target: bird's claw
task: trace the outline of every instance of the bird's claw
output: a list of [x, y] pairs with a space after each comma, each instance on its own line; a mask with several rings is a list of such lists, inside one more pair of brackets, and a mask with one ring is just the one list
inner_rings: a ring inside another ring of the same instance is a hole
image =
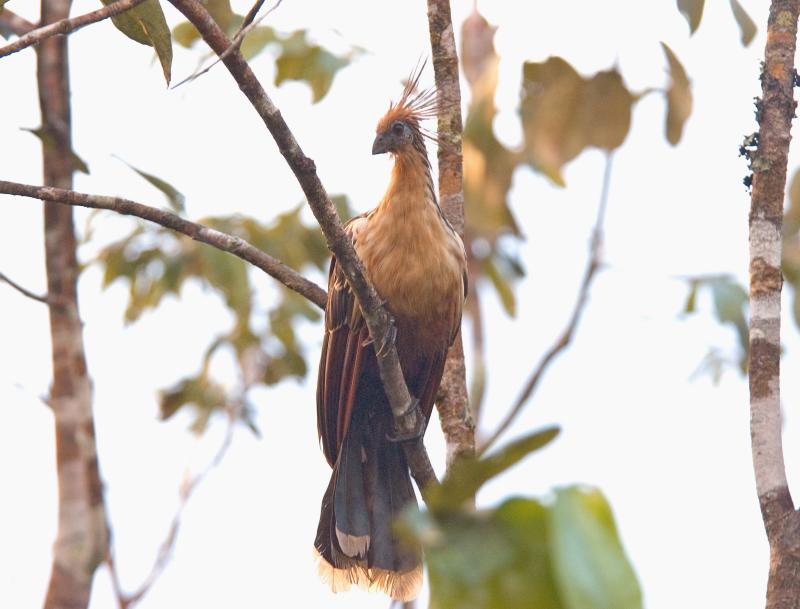
[[[391, 349], [396, 343], [397, 330], [393, 319], [389, 318], [389, 323], [386, 332], [377, 345], [376, 354], [379, 357], [385, 357]], [[377, 342], [371, 336], [362, 343], [363, 348], [364, 347]]]
[[395, 431], [386, 434], [387, 441], [394, 443], [401, 443], [419, 440], [423, 438], [426, 428], [426, 422], [420, 407], [419, 399], [413, 398], [401, 416], [405, 416], [414, 410], [416, 414], [415, 428], [408, 432], [399, 433]]

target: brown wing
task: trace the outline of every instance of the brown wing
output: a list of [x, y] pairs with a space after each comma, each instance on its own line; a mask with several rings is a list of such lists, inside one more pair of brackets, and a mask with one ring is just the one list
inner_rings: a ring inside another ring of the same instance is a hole
[[[318, 431], [324, 454], [332, 468], [335, 464], [339, 448], [350, 423], [363, 362], [368, 332], [359, 308], [344, 276], [338, 267], [335, 257], [331, 261], [328, 286], [328, 298], [325, 317], [325, 331], [319, 368], [317, 388], [317, 415]], [[345, 228], [354, 240], [364, 218], [360, 216], [351, 220]]]

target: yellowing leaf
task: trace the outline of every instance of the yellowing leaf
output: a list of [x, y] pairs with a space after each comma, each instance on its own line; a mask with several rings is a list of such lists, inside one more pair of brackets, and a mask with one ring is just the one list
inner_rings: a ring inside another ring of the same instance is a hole
[[699, 26], [702, 17], [704, 6], [704, 0], [677, 0], [677, 6], [679, 10], [684, 16], [689, 24], [690, 28], [690, 33], [694, 33]]
[[690, 82], [682, 65], [673, 52], [663, 41], [661, 44], [668, 61], [671, 81], [666, 93], [667, 102], [666, 135], [670, 144], [675, 145], [680, 141], [685, 122], [691, 114], [692, 106], [692, 98]]
[[[229, 0], [205, 0], [203, 3], [214, 20], [225, 33], [231, 34], [235, 28], [239, 26], [243, 19], [242, 17], [233, 13]], [[173, 28], [172, 35], [174, 40], [180, 45], [186, 48], [190, 47], [200, 38], [200, 34], [191, 22], [186, 21], [179, 24]]]
[[[169, 84], [171, 76], [172, 48], [170, 31], [158, 0], [146, 0], [143, 3], [125, 12], [116, 15], [111, 18], [115, 26], [128, 37], [141, 44], [154, 47], [162, 68], [167, 84]], [[113, 0], [100, 0], [105, 5], [111, 4]]]
[[757, 29], [753, 20], [737, 0], [730, 0], [730, 3], [733, 14], [739, 26], [741, 34], [741, 41], [744, 46], [748, 46], [755, 36]]
[[528, 161], [559, 185], [564, 186], [561, 169], [565, 163], [574, 158], [588, 145], [611, 150], [624, 141], [630, 126], [631, 108], [635, 98], [625, 86], [617, 70], [600, 72], [589, 79], [584, 79], [564, 59], [552, 57], [543, 63], [525, 62], [523, 69], [523, 96], [520, 110], [525, 136], [525, 153]]

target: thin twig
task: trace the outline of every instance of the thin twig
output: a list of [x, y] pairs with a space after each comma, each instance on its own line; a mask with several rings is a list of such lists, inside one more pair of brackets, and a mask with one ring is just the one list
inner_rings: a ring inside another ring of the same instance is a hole
[[579, 322], [588, 300], [588, 295], [591, 284], [602, 263], [603, 222], [606, 210], [612, 169], [613, 153], [607, 153], [599, 204], [595, 223], [591, 237], [589, 258], [570, 319], [562, 333], [541, 359], [532, 373], [516, 401], [506, 416], [493, 433], [481, 446], [479, 454], [484, 454], [502, 433], [506, 431], [519, 414], [533, 393], [546, 370], [557, 355], [569, 345]]
[[245, 388], [237, 399], [230, 402], [226, 407], [228, 417], [225, 435], [221, 444], [214, 456], [204, 468], [192, 477], [185, 479], [180, 488], [180, 501], [171, 521], [167, 534], [162, 542], [150, 571], [138, 588], [132, 593], [125, 593], [122, 588], [114, 557], [113, 549], [109, 548], [105, 561], [109, 570], [113, 587], [120, 609], [129, 609], [139, 602], [149, 591], [158, 578], [162, 575], [171, 558], [180, 528], [183, 514], [193, 493], [213, 469], [219, 466], [227, 453], [232, 443], [235, 424], [239, 419], [244, 406], [244, 395], [248, 389]]
[[38, 44], [43, 40], [59, 34], [64, 35], [69, 34], [87, 25], [103, 20], [131, 9], [145, 0], [118, 0], [102, 8], [89, 13], [72, 18], [63, 19], [53, 23], [33, 30], [23, 35], [15, 41], [0, 48], [0, 58], [12, 54], [30, 46]]
[[231, 46], [219, 56], [207, 67], [194, 73], [171, 87], [173, 89], [185, 84], [193, 81], [208, 72], [221, 61], [231, 53], [239, 48], [244, 38], [270, 14], [278, 8], [283, 0], [278, 0], [266, 13], [253, 22], [253, 20], [262, 6], [265, 0], [257, 0], [244, 19], [231, 41]]
[[327, 297], [326, 291], [277, 259], [262, 251], [243, 239], [187, 220], [173, 213], [122, 198], [93, 195], [55, 188], [34, 186], [0, 180], [0, 193], [35, 198], [70, 205], [109, 210], [147, 220], [188, 236], [197, 241], [205, 243], [232, 254], [254, 265], [324, 310]]
[[[231, 50], [222, 60], [239, 87], [259, 114], [301, 187], [326, 239], [328, 249], [336, 256], [337, 262], [345, 275], [358, 303], [371, 337], [380, 342], [388, 335], [393, 322], [374, 288], [365, 278], [363, 266], [355, 252], [350, 238], [344, 230], [335, 208], [317, 175], [315, 162], [305, 155], [285, 121], [244, 58], [238, 50]], [[401, 435], [412, 436], [419, 427], [420, 409], [415, 407], [404, 378], [395, 346], [391, 344], [377, 360], [380, 376], [393, 413], [396, 432]], [[231, 46], [231, 42], [199, 0], [169, 0], [173, 5], [192, 22], [208, 45], [221, 57]], [[404, 443], [403, 447], [412, 475], [421, 489], [437, 481], [422, 441]]]
[[36, 25], [6, 8], [0, 11], [0, 35], [7, 37], [13, 34], [19, 37], [23, 36], [37, 28]]
[[46, 295], [38, 295], [28, 290], [15, 282], [0, 271], [0, 282], [4, 282], [25, 296], [36, 301], [46, 304], [51, 304], [51, 299]]

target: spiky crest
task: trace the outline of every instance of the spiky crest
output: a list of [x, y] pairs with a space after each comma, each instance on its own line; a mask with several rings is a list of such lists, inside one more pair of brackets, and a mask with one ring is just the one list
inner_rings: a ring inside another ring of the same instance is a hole
[[404, 122], [417, 131], [423, 136], [435, 142], [437, 141], [436, 134], [423, 127], [421, 123], [425, 119], [436, 118], [438, 109], [438, 95], [435, 87], [418, 90], [420, 78], [427, 61], [422, 61], [412, 73], [407, 80], [400, 99], [395, 103], [391, 102], [387, 113], [380, 119], [375, 132], [380, 133], [388, 129], [393, 122], [398, 120]]

